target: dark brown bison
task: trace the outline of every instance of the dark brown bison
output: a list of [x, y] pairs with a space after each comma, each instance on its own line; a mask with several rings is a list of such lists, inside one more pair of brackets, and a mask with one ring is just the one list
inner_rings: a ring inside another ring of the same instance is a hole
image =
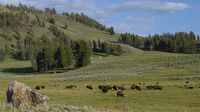
[[40, 90], [40, 86], [36, 86], [35, 88], [36, 90]]
[[103, 87], [103, 85], [100, 85], [98, 87], [101, 91]]
[[124, 97], [124, 95], [123, 91], [118, 91], [117, 93], [117, 97]]
[[136, 84], [132, 84], [130, 89], [135, 90], [136, 90], [136, 86], [138, 86]]
[[108, 91], [112, 89], [113, 88], [109, 85], [103, 85], [102, 84], [101, 89], [103, 93], [107, 93]]
[[154, 89], [154, 86], [152, 85], [148, 85], [147, 84], [146, 89], [150, 90]]
[[157, 90], [162, 90], [164, 88], [162, 86], [158, 85], [154, 85], [154, 89]]
[[40, 87], [43, 89], [45, 89], [45, 86], [43, 85]]
[[141, 91], [141, 87], [137, 85], [136, 87], [136, 91], [137, 90]]
[[64, 88], [67, 89], [73, 89], [78, 87], [74, 85], [73, 85], [68, 85]]
[[93, 90], [93, 87], [91, 85], [87, 85], [86, 88], [92, 90]]
[[118, 87], [115, 85], [111, 88], [116, 91], [118, 90]]
[[124, 86], [118, 86], [118, 89], [122, 90], [122, 91], [126, 89]]
[[162, 90], [163, 88], [163, 86], [157, 85], [148, 85], [147, 84], [146, 89], [151, 90]]
[[103, 93], [106, 93], [110, 90], [108, 88], [104, 87], [102, 90]]
[[138, 90], [141, 91], [141, 87], [138, 85], [134, 84], [130, 86], [132, 87], [130, 89], [134, 90]]

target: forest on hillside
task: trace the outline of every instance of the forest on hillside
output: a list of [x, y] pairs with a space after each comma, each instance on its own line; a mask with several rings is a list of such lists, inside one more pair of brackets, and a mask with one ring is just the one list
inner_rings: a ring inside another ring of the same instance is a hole
[[126, 34], [121, 34], [121, 36], [118, 40], [119, 43], [127, 44], [128, 45], [138, 48], [151, 51], [160, 51], [176, 53], [185, 53], [189, 54], [194, 53], [200, 53], [200, 39], [199, 35], [195, 35], [195, 33], [191, 31], [192, 32], [186, 33], [188, 32], [177, 32], [174, 34], [168, 33], [164, 33], [161, 35], [157, 34], [153, 35], [148, 35], [150, 36], [146, 37], [139, 36], [135, 34], [125, 33]]
[[[9, 44], [5, 44], [5, 46], [1, 45], [0, 50], [0, 61], [4, 60], [7, 55], [11, 55], [14, 58], [20, 60], [29, 60], [32, 64], [33, 70], [37, 72], [41, 72], [63, 68], [73, 67], [74, 68], [79, 68], [90, 64], [90, 59], [93, 52], [98, 54], [113, 55], [119, 56], [122, 52], [122, 47], [118, 44], [104, 41], [96, 40], [91, 41], [81, 40], [74, 40], [64, 32], [62, 30], [69, 28], [66, 21], [64, 27], [58, 26], [55, 17], [57, 15], [61, 15], [53, 8], [45, 8], [45, 10], [40, 10], [35, 8], [35, 7], [23, 5], [24, 4], [19, 4], [19, 6], [9, 5], [5, 6], [8, 10], [0, 13], [0, 25], [3, 30], [4, 31], [0, 32], [2, 37], [9, 42], [15, 40], [15, 43]], [[107, 32], [111, 35], [115, 33], [113, 27], [109, 28], [101, 24], [95, 20], [89, 17], [82, 13], [78, 14], [79, 13], [73, 14], [63, 13], [63, 15], [68, 17], [73, 20], [81, 23], [88, 26]], [[55, 37], [50, 37], [46, 35], [40, 37], [36, 37], [33, 33], [35, 29], [33, 28], [47, 28]], [[23, 38], [21, 30], [25, 30], [26, 35]], [[10, 30], [15, 33], [10, 37], [8, 30]]]

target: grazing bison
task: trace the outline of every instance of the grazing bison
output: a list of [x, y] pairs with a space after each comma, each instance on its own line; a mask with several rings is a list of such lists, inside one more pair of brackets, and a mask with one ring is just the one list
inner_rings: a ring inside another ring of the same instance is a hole
[[64, 88], [66, 89], [70, 89], [77, 88], [77, 86], [72, 85], [68, 85]]
[[131, 87], [132, 90], [137, 90], [141, 91], [141, 87], [135, 84], [131, 85]]
[[130, 89], [135, 90], [137, 85], [136, 84], [132, 84]]
[[157, 90], [162, 90], [164, 88], [162, 86], [158, 85], [154, 85], [154, 89]]
[[103, 89], [103, 85], [99, 85], [98, 87], [101, 91]]
[[93, 90], [93, 87], [91, 85], [87, 85], [86, 88], [92, 90]]
[[102, 90], [103, 93], [107, 93], [109, 89], [110, 88], [104, 87]]
[[125, 87], [124, 86], [118, 86], [118, 89], [123, 90], [121, 91], [125, 90]]
[[40, 86], [36, 86], [35, 88], [36, 90], [40, 90]]
[[148, 85], [147, 84], [146, 89], [150, 90], [154, 89], [154, 86], [152, 85]]
[[116, 91], [118, 90], [118, 87], [115, 85], [111, 88]]
[[151, 90], [162, 90], [164, 88], [162, 86], [158, 85], [148, 85], [147, 84], [146, 89]]
[[107, 93], [108, 91], [112, 89], [113, 88], [109, 85], [103, 85], [101, 90], [102, 90], [103, 93]]
[[123, 91], [118, 91], [117, 93], [117, 97], [124, 97], [124, 95]]
[[43, 85], [40, 87], [43, 89], [45, 89], [45, 86]]
[[136, 90], [141, 91], [141, 87], [137, 85], [136, 88]]

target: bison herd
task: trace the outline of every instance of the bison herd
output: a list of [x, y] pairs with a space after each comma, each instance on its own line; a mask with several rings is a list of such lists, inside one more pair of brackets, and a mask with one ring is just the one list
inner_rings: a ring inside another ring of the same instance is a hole
[[[128, 90], [128, 89], [131, 90], [141, 91], [144, 90], [162, 90], [163, 88], [163, 86], [162, 86], [157, 83], [156, 83], [153, 85], [145, 85], [145, 83], [142, 84], [140, 83], [136, 84], [132, 84], [129, 88], [124, 87], [126, 86], [110, 85], [99, 85], [98, 88], [102, 93], [107, 93], [109, 91], [117, 91], [116, 94], [117, 97], [123, 97], [125, 96], [123, 91]], [[185, 85], [183, 87], [187, 89], [192, 89], [194, 88], [192, 84], [187, 81], [186, 81]], [[64, 89], [74, 89], [78, 87], [74, 85], [68, 85], [64, 87], [66, 88]], [[45, 86], [43, 85], [41, 86], [36, 86], [35, 88], [36, 90], [45, 89]], [[93, 90], [94, 89], [92, 85], [86, 85], [85, 88], [89, 90]]]

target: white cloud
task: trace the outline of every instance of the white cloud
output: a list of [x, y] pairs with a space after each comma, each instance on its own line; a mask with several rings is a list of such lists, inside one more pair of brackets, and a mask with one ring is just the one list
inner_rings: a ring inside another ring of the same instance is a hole
[[167, 2], [156, 1], [154, 0], [155, 1], [149, 0], [136, 0], [138, 1], [126, 2], [117, 4], [113, 4], [107, 7], [106, 10], [107, 11], [113, 12], [118, 11], [123, 11], [141, 9], [153, 10], [160, 11], [180, 11], [185, 9], [189, 7], [189, 5], [184, 3]]
[[117, 32], [123, 33], [125, 32], [129, 32], [131, 33], [141, 31], [147, 31], [152, 28], [152, 26], [154, 23], [155, 22], [160, 19], [162, 18], [154, 16], [143, 15], [139, 15], [137, 16], [130, 16], [124, 17], [125, 21], [114, 25], [115, 28]]

